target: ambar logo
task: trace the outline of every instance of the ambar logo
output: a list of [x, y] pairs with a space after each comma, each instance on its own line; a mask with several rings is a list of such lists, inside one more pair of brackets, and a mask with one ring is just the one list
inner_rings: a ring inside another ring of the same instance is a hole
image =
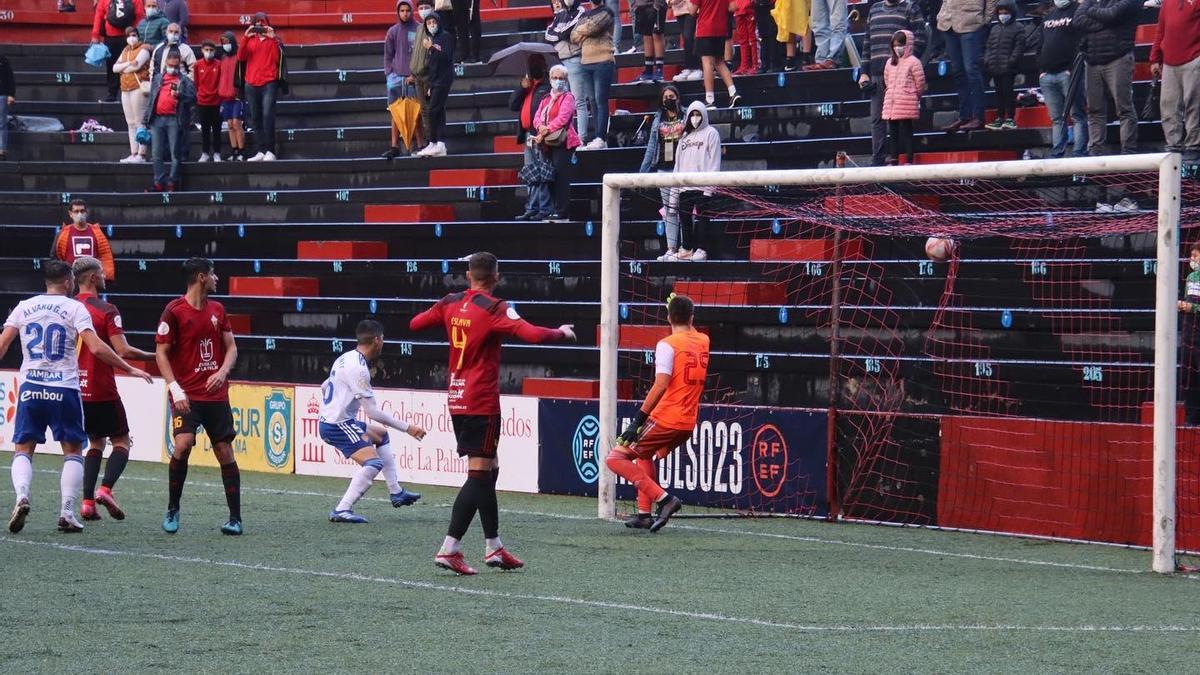
[[788, 447], [783, 435], [774, 424], [765, 424], [755, 434], [751, 449], [751, 469], [756, 484], [761, 494], [768, 498], [775, 497], [781, 491], [786, 478], [788, 459]]

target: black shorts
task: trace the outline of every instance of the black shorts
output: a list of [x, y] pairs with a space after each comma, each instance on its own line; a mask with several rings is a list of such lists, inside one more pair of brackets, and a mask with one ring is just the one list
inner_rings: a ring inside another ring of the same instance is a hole
[[172, 435], [177, 436], [183, 434], [196, 434], [199, 428], [203, 427], [212, 443], [223, 443], [232, 442], [236, 435], [231, 407], [228, 401], [211, 402], [197, 401], [190, 401], [190, 410], [186, 415], [172, 414]]
[[652, 5], [645, 6], [637, 8], [634, 14], [634, 28], [635, 32], [643, 36], [660, 35], [664, 34], [664, 28], [666, 21], [667, 10], [665, 5], [661, 8], [657, 8]]
[[724, 59], [726, 39], [721, 37], [698, 37], [695, 41], [695, 55], [699, 57], [707, 56]]
[[89, 438], [113, 438], [126, 436], [130, 433], [125, 409], [121, 400], [117, 399], [112, 401], [90, 402], [83, 402], [85, 432]]
[[457, 441], [457, 452], [461, 456], [488, 458], [496, 458], [501, 424], [501, 416], [497, 415], [452, 415], [452, 421]]

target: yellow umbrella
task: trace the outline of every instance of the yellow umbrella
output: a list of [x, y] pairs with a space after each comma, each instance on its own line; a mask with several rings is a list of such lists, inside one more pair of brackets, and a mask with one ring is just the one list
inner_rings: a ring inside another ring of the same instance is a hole
[[388, 106], [392, 121], [407, 149], [412, 149], [415, 134], [419, 124], [420, 114], [420, 106], [416, 99], [411, 97], [401, 97]]

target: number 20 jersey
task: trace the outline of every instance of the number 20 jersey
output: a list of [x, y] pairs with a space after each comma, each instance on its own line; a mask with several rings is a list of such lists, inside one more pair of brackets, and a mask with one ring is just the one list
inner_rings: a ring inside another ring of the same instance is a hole
[[79, 334], [94, 329], [90, 314], [80, 302], [62, 295], [39, 295], [19, 303], [6, 320], [3, 326], [18, 329], [23, 352], [23, 360], [20, 372], [21, 382], [79, 390], [77, 347]]

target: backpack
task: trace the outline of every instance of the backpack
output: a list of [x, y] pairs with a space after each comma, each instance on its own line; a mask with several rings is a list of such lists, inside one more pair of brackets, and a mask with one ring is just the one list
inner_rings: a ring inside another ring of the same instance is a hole
[[124, 29], [132, 25], [135, 18], [133, 8], [130, 0], [109, 0], [109, 5], [106, 17], [107, 23], [116, 28]]

